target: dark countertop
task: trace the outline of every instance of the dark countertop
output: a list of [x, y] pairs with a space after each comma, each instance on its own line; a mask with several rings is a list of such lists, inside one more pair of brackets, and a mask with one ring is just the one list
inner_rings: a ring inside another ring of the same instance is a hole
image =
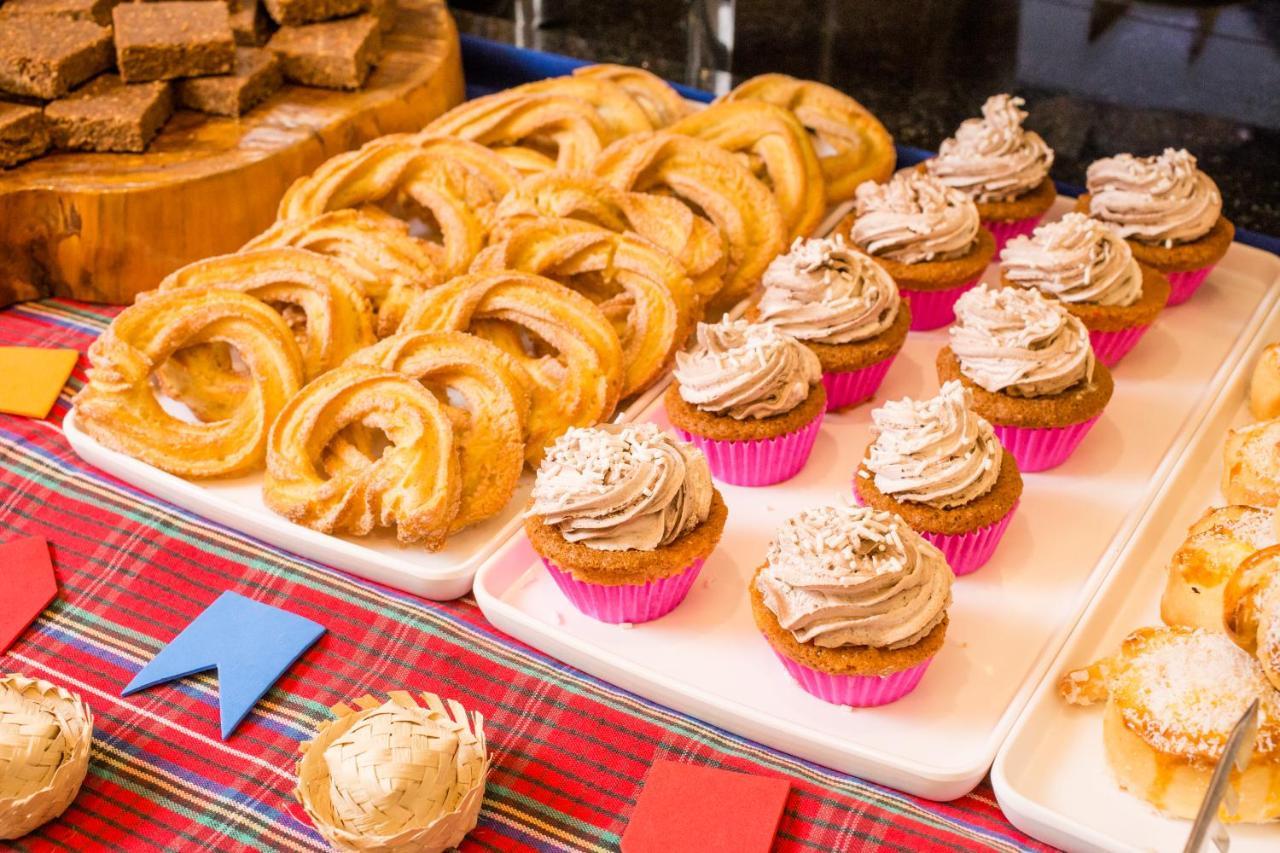
[[[771, 70], [826, 81], [853, 95], [879, 116], [899, 143], [933, 150], [963, 118], [976, 114], [986, 95], [1009, 90], [1026, 98], [1030, 126], [1042, 134], [1055, 151], [1054, 178], [1082, 185], [1085, 167], [1095, 158], [1124, 151], [1147, 155], [1168, 146], [1189, 148], [1223, 189], [1226, 214], [1240, 226], [1280, 236], [1280, 1], [1210, 3], [1176, 0], [1163, 3], [1082, 0], [737, 0], [735, 42], [729, 69], [734, 80]], [[682, 0], [452, 0], [462, 32], [591, 60], [642, 65], [670, 79], [712, 89], [726, 78], [710, 70], [710, 43]], [[535, 7], [543, 9], [541, 26], [532, 25]]]

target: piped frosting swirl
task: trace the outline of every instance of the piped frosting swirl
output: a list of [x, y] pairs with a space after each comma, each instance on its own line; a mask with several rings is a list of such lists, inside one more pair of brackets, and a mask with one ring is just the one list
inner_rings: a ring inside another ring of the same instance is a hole
[[970, 251], [978, 234], [980, 218], [974, 201], [960, 191], [947, 187], [931, 175], [911, 168], [897, 172], [887, 183], [865, 182], [856, 191], [856, 217], [850, 231], [851, 241], [871, 255], [908, 264], [961, 257]]
[[1008, 242], [1001, 255], [1002, 272], [1012, 283], [1036, 288], [1065, 302], [1117, 306], [1132, 305], [1142, 297], [1142, 272], [1128, 244], [1116, 231], [1105, 224], [1079, 213], [1068, 213], [1059, 221], [1039, 226], [1032, 235], [1016, 237]]
[[554, 442], [545, 455], [535, 478], [530, 513], [556, 529], [566, 539], [600, 551], [651, 550], [669, 544], [707, 519], [714, 489], [706, 459], [695, 447], [659, 430], [655, 424], [611, 425], [571, 429]]
[[1024, 130], [1022, 125], [1028, 114], [1021, 108], [1024, 99], [1004, 94], [990, 96], [983, 105], [981, 118], [970, 118], [961, 123], [954, 136], [942, 142], [936, 157], [926, 161], [926, 168], [947, 186], [957, 189], [979, 202], [1002, 201], [1014, 199], [1034, 189], [1044, 181], [1054, 161], [1054, 153], [1036, 132]]
[[1198, 239], [1210, 231], [1221, 215], [1222, 201], [1217, 185], [1207, 174], [1197, 168], [1196, 158], [1184, 149], [1165, 149], [1159, 156], [1143, 157], [1124, 154], [1098, 160], [1089, 166], [1086, 177], [1090, 197], [1089, 206], [1091, 215], [1111, 224], [1121, 236], [1147, 243], [1171, 245]]
[[686, 402], [700, 410], [737, 419], [767, 418], [791, 411], [807, 399], [813, 386], [821, 381], [822, 369], [817, 356], [805, 345], [771, 325], [738, 320], [715, 324], [699, 323], [696, 334], [696, 343], [691, 351], [677, 353], [674, 373], [680, 395]]

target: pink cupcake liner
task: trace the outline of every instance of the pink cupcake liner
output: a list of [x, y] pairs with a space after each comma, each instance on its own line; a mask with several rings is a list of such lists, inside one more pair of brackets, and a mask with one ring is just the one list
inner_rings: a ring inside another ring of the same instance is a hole
[[888, 358], [856, 370], [836, 373], [824, 372], [822, 379], [827, 396], [826, 411], [832, 411], [846, 408], [870, 399], [875, 393], [883, 381], [896, 357], [896, 353]]
[[1132, 349], [1149, 329], [1149, 325], [1142, 325], [1114, 331], [1089, 331], [1091, 344], [1098, 361], [1109, 367], [1115, 366]]
[[1015, 237], [1031, 234], [1042, 219], [1043, 213], [1035, 216], [1011, 221], [1001, 221], [983, 220], [982, 225], [991, 232], [995, 240], [995, 250], [994, 259], [998, 261], [1001, 253], [1007, 242]]
[[908, 301], [911, 311], [910, 329], [918, 332], [940, 328], [954, 322], [954, 304], [962, 294], [977, 284], [982, 276], [977, 276], [971, 280], [955, 287], [946, 289], [925, 291], [902, 288], [901, 293]]
[[775, 654], [790, 674], [806, 692], [832, 704], [860, 707], [871, 707], [891, 703], [911, 692], [918, 684], [932, 660], [928, 659], [908, 669], [886, 676], [846, 676], [830, 674], [813, 669], [790, 659], [774, 650]]
[[919, 531], [920, 535], [941, 550], [953, 572], [957, 576], [967, 575], [979, 569], [989, 561], [1005, 533], [1018, 506], [1017, 501], [1006, 514], [991, 524], [963, 534], [950, 534]]
[[1211, 264], [1194, 270], [1179, 272], [1164, 273], [1170, 285], [1170, 296], [1166, 305], [1172, 306], [1181, 304], [1189, 299], [1203, 283], [1215, 265]]
[[823, 419], [821, 411], [810, 423], [794, 431], [773, 438], [752, 440], [715, 440], [677, 429], [677, 433], [685, 440], [694, 443], [705, 455], [713, 477], [727, 484], [742, 486], [767, 486], [790, 479], [802, 470], [811, 452]]
[[583, 613], [600, 621], [614, 624], [647, 622], [658, 618], [672, 611], [688, 594], [704, 563], [703, 557], [697, 560], [679, 574], [642, 584], [614, 585], [595, 584], [576, 579], [568, 572], [546, 558], [541, 559], [559, 588], [575, 607]]
[[1014, 457], [1020, 470], [1024, 472], [1034, 472], [1047, 470], [1062, 464], [1075, 450], [1100, 416], [1096, 416], [1083, 422], [1063, 427], [1045, 428], [1031, 428], [1001, 425], [993, 425], [996, 434], [1002, 444]]

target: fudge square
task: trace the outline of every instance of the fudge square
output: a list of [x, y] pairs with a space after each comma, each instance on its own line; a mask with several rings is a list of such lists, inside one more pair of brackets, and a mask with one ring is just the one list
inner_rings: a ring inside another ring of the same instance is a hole
[[237, 45], [248, 47], [260, 47], [266, 43], [271, 33], [271, 24], [259, 0], [229, 0], [228, 7], [233, 35]]
[[40, 155], [48, 149], [50, 140], [41, 108], [0, 101], [0, 168], [7, 168]]
[[285, 78], [300, 84], [334, 89], [356, 89], [362, 86], [381, 52], [381, 38], [379, 20], [368, 14], [354, 17], [296, 27], [283, 27], [274, 34], [267, 47], [281, 58]]
[[112, 22], [111, 10], [120, 0], [6, 0], [0, 10], [1, 15], [46, 15], [63, 17], [70, 19], [91, 21], [103, 26], [110, 26]]
[[283, 84], [279, 60], [274, 54], [266, 50], [254, 48], [238, 48], [236, 52], [236, 67], [232, 74], [185, 79], [177, 83], [177, 96], [181, 106], [211, 114], [227, 116], [239, 116], [264, 99]]
[[275, 21], [282, 25], [291, 26], [327, 20], [350, 15], [367, 10], [370, 5], [370, 0], [264, 0], [268, 12]]
[[101, 75], [68, 97], [49, 104], [44, 110], [55, 146], [62, 149], [108, 152], [143, 152], [173, 111], [172, 87], [167, 81], [125, 85], [116, 74]]
[[124, 3], [113, 10], [117, 66], [124, 81], [129, 83], [226, 73], [233, 69], [235, 60], [235, 43], [227, 7], [224, 3], [194, 0], [187, 2]]
[[45, 16], [0, 15], [0, 90], [48, 100], [63, 96], [75, 86], [109, 67], [111, 63], [111, 30], [88, 21]]

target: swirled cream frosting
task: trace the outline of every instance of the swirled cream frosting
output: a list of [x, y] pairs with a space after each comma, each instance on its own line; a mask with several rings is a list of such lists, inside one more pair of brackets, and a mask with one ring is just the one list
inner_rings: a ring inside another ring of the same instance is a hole
[[1028, 113], [1021, 109], [1024, 99], [1004, 94], [990, 96], [982, 106], [982, 117], [968, 119], [961, 123], [954, 136], [942, 142], [936, 157], [926, 161], [926, 168], [947, 186], [957, 189], [979, 202], [1010, 200], [1026, 193], [1040, 185], [1048, 174], [1054, 159], [1054, 153], [1036, 132], [1024, 130], [1022, 125]]
[[871, 255], [908, 264], [961, 257], [970, 251], [978, 234], [980, 218], [974, 201], [960, 191], [947, 187], [934, 177], [914, 169], [898, 171], [887, 183], [865, 182], [856, 191], [856, 218], [850, 232], [851, 241]]
[[1143, 157], [1124, 154], [1098, 160], [1089, 166], [1086, 177], [1091, 215], [1109, 223], [1124, 237], [1148, 243], [1163, 243], [1168, 246], [1197, 239], [1209, 232], [1221, 215], [1222, 201], [1218, 187], [1213, 180], [1196, 166], [1196, 158], [1184, 149], [1166, 149], [1159, 156]]
[[1057, 394], [1093, 377], [1095, 359], [1086, 328], [1059, 303], [1046, 298], [1036, 291], [1017, 287], [993, 288], [981, 284], [961, 296], [955, 305], [956, 321], [950, 328], [950, 346], [959, 361], [961, 372], [980, 387], [992, 392], [1003, 392], [1012, 396], [1033, 397]]
[[896, 320], [900, 303], [900, 294], [895, 282], [879, 265], [847, 244], [841, 235], [829, 238], [796, 239], [788, 252], [774, 259], [763, 274], [764, 291], [758, 304], [759, 318], [798, 339], [829, 344], [843, 344], [870, 339], [887, 330]]
[[696, 334], [696, 343], [691, 351], [677, 353], [674, 373], [680, 395], [686, 402], [700, 410], [737, 419], [766, 418], [791, 411], [807, 399], [813, 386], [822, 380], [822, 368], [817, 356], [801, 342], [768, 324], [753, 324], [739, 320], [715, 324], [699, 323]]
[[611, 425], [570, 429], [552, 444], [539, 468], [533, 489], [530, 512], [557, 529], [565, 539], [600, 551], [651, 550], [667, 545], [705, 521], [709, 513], [714, 488], [706, 458], [693, 446], [659, 430], [653, 423], [627, 426]]
[[923, 400], [902, 399], [888, 402], [871, 413], [874, 437], [865, 463], [878, 490], [899, 500], [920, 503], [943, 509], [967, 504], [989, 492], [999, 478], [1003, 449], [990, 424], [972, 410], [971, 394], [960, 382], [953, 380], [944, 384], [936, 397]]
[[1067, 214], [1059, 221], [1039, 226], [1032, 235], [1016, 237], [1008, 242], [1001, 255], [1003, 273], [1011, 282], [1041, 290], [1066, 302], [1116, 306], [1132, 305], [1142, 297], [1142, 272], [1127, 242], [1113, 229], [1100, 221], [1075, 212]]
[[943, 620], [951, 598], [953, 574], [941, 552], [909, 528], [896, 514], [845, 504], [808, 509], [784, 522], [768, 552], [768, 562], [755, 579], [765, 605], [798, 642], [824, 647], [861, 646], [889, 649], [905, 647], [920, 641]]

